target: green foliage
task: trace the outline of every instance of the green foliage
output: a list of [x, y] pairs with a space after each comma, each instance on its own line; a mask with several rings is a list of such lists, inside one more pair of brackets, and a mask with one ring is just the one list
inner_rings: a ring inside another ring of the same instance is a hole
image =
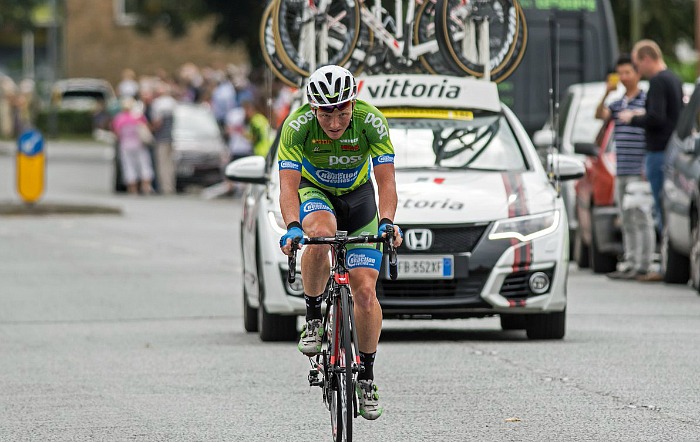
[[[57, 131], [60, 136], [73, 135], [87, 135], [92, 133], [92, 112], [86, 111], [59, 110], [57, 113]], [[36, 125], [38, 129], [44, 133], [49, 133], [49, 111], [40, 111], [36, 118]]]
[[[642, 38], [652, 39], [660, 46], [665, 55], [674, 58], [674, 46], [682, 40], [694, 41], [694, 34], [695, 2], [690, 0], [641, 0], [641, 11], [640, 15], [641, 33]], [[621, 52], [629, 52], [635, 42], [630, 42], [630, 31], [631, 1], [610, 1], [613, 10]]]
[[0, 29], [9, 29], [28, 30], [34, 28], [31, 18], [33, 9], [38, 5], [45, 3], [45, 0], [0, 0]]

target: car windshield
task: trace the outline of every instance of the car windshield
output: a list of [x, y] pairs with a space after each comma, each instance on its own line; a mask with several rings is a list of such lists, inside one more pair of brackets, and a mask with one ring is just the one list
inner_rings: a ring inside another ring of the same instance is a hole
[[504, 115], [493, 114], [474, 116], [469, 113], [470, 117], [464, 120], [420, 118], [388, 118], [391, 139], [395, 149], [395, 164], [397, 169], [424, 168], [473, 169], [502, 171], [511, 170], [524, 170], [528, 168], [519, 144]]
[[178, 139], [189, 139], [212, 138], [218, 137], [220, 133], [216, 121], [211, 113], [208, 109], [194, 106], [176, 106], [174, 114], [174, 124], [173, 129], [174, 137]]
[[603, 121], [595, 118], [596, 108], [600, 102], [605, 87], [601, 86], [601, 93], [587, 93], [582, 95], [580, 105], [573, 124], [572, 143], [581, 142], [593, 142], [597, 134], [603, 125]]

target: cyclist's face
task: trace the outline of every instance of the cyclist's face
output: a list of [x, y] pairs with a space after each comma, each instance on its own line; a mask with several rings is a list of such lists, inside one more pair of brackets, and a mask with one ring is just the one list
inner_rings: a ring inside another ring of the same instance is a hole
[[316, 108], [316, 117], [323, 131], [332, 139], [339, 139], [348, 127], [352, 118], [354, 106], [354, 101], [345, 103], [347, 105], [340, 105], [329, 112], [329, 109]]

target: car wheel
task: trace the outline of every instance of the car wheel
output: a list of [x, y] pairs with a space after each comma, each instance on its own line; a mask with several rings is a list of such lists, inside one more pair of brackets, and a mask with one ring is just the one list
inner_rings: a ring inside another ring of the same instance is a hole
[[245, 284], [245, 268], [244, 255], [242, 251], [243, 241], [241, 237], [241, 261], [242, 275], [241, 275], [243, 299], [243, 309], [244, 327], [247, 332], [258, 332], [258, 309], [249, 305], [249, 294], [247, 291]]
[[526, 316], [526, 334], [529, 339], [561, 339], [565, 336], [566, 322], [566, 310], [560, 312], [543, 313], [530, 315]]
[[693, 240], [690, 256], [690, 278], [694, 289], [700, 294], [700, 227], [699, 222], [697, 219], [693, 221], [693, 226], [691, 230], [692, 242]]
[[295, 341], [298, 337], [297, 324], [297, 315], [281, 315], [269, 313], [266, 309], [264, 301], [265, 297], [265, 293], [262, 262], [259, 252], [260, 248], [258, 246], [257, 264], [256, 268], [258, 281], [259, 293], [258, 323], [258, 328], [260, 339], [265, 342], [278, 341]]
[[583, 241], [582, 235], [580, 231], [581, 227], [576, 230], [574, 236], [573, 257], [579, 268], [583, 269], [585, 268], [589, 268], [590, 264], [590, 257], [589, 248]]
[[500, 320], [501, 328], [504, 330], [521, 330], [527, 328], [527, 320], [526, 315], [520, 314], [500, 314]]
[[591, 233], [590, 256], [590, 264], [594, 273], [607, 273], [615, 271], [617, 266], [617, 256], [604, 253], [599, 250], [597, 246], [597, 241], [595, 233], [595, 228], [592, 213], [591, 215]]
[[661, 252], [661, 266], [664, 277], [664, 282], [676, 284], [686, 284], [690, 278], [689, 269], [690, 263], [689, 258], [682, 255], [674, 249], [670, 242], [668, 226], [664, 226], [662, 237]]

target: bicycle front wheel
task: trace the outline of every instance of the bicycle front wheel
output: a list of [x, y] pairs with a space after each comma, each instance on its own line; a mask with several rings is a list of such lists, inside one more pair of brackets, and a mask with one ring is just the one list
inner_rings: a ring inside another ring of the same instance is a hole
[[360, 34], [360, 6], [358, 0], [277, 0], [274, 16], [275, 41], [281, 61], [289, 68], [302, 76], [307, 77], [317, 68], [323, 65], [332, 64], [344, 66], [353, 56]]
[[343, 286], [340, 290], [339, 308], [335, 309], [336, 326], [335, 339], [338, 345], [335, 362], [332, 366], [335, 374], [334, 381], [336, 388], [336, 393], [331, 403], [330, 409], [334, 442], [350, 442], [352, 438], [352, 426], [354, 415], [354, 399], [355, 395], [354, 386], [353, 363], [354, 357], [351, 337], [350, 314], [351, 303], [349, 289]]

